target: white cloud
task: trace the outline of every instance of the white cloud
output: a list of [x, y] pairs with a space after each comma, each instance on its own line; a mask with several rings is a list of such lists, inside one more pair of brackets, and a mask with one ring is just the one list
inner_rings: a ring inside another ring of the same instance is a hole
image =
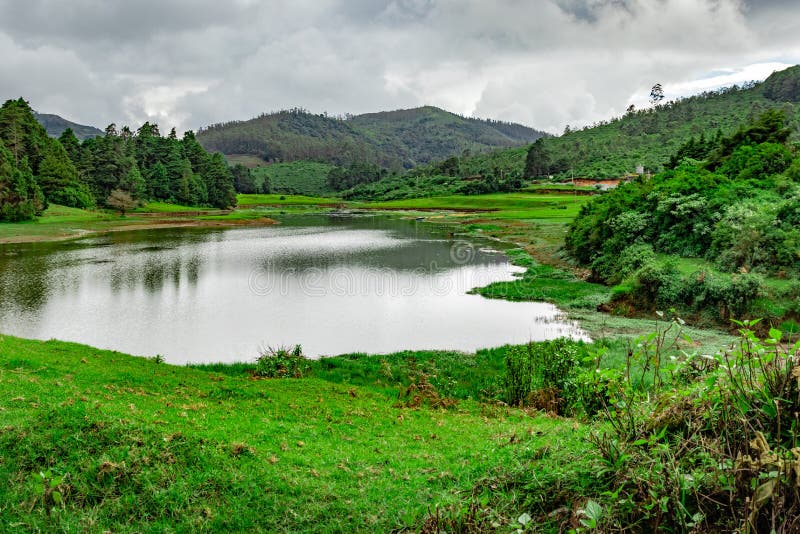
[[195, 128], [215, 122], [248, 118], [264, 111], [300, 106], [316, 112], [357, 113], [430, 104], [461, 113], [521, 122], [558, 133], [566, 124], [581, 126], [622, 113], [629, 103], [645, 104], [652, 83], [662, 82], [669, 98], [748, 79], [762, 79], [774, 69], [800, 61], [800, 46], [795, 37], [800, 15], [793, 2], [722, 0], [494, 0], [293, 0], [217, 2], [198, 0], [119, 2], [32, 0], [25, 2], [0, 1], [0, 98], [27, 97], [35, 108], [101, 127], [108, 123], [156, 121], [163, 127]]

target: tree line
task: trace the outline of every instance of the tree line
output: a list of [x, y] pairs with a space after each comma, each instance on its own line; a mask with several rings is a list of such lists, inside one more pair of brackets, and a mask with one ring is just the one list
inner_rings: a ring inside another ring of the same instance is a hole
[[0, 109], [0, 221], [18, 221], [30, 219], [42, 213], [50, 203], [79, 208], [117, 207], [120, 199], [138, 201], [167, 201], [186, 205], [225, 208], [236, 206], [235, 183], [246, 189], [252, 182], [248, 169], [230, 168], [221, 154], [211, 154], [200, 145], [191, 130], [178, 139], [174, 127], [167, 136], [162, 136], [157, 125], [147, 122], [134, 132], [127, 125], [119, 129], [113, 123], [106, 128], [105, 135], [80, 142], [69, 128], [58, 139], [50, 138], [43, 126], [38, 123], [30, 106], [23, 98], [6, 101]]

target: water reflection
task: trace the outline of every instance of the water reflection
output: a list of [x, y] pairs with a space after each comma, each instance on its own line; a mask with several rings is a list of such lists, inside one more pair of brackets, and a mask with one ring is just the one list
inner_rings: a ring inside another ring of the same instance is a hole
[[420, 348], [468, 349], [566, 335], [580, 335], [573, 325], [563, 322], [555, 308], [547, 304], [492, 301], [465, 293], [473, 287], [512, 277], [513, 268], [502, 254], [449, 238], [446, 232], [412, 222], [380, 218], [288, 217], [281, 226], [226, 230], [178, 229], [123, 233], [66, 243], [0, 246], [0, 331], [26, 337], [67, 339], [139, 354], [163, 354], [172, 362], [252, 359], [263, 344], [303, 344], [308, 354], [333, 354], [352, 351], [382, 352]]

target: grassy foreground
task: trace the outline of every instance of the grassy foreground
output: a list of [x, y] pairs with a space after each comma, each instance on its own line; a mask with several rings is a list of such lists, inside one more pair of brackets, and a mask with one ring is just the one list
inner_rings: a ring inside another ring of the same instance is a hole
[[139, 532], [244, 530], [295, 531], [388, 531], [394, 529], [421, 529], [438, 506], [440, 517], [466, 518], [465, 503], [478, 503], [488, 520], [512, 529], [526, 508], [502, 487], [521, 466], [534, 470], [526, 494], [558, 499], [553, 484], [562, 468], [585, 456], [585, 427], [573, 422], [464, 400], [449, 409], [409, 408], [400, 403], [390, 379], [377, 373], [343, 383], [338, 379], [251, 380], [246, 374], [182, 368], [75, 344], [53, 341], [39, 342], [0, 335], [0, 480], [0, 524], [14, 531], [135, 531]]

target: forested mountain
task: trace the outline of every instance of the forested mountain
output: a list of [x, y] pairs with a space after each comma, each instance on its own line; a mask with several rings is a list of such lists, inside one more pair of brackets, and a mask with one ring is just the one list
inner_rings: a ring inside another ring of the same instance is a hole
[[462, 155], [466, 152], [483, 152], [495, 148], [525, 145], [548, 134], [519, 124], [463, 117], [429, 106], [411, 109], [367, 114], [354, 117], [348, 122], [362, 132], [382, 150], [396, 154], [407, 167]]
[[54, 137], [59, 137], [66, 129], [71, 129], [76, 137], [80, 140], [84, 140], [89, 138], [103, 136], [104, 132], [96, 127], [78, 124], [54, 114], [45, 114], [34, 112], [34, 116], [38, 122], [44, 126], [49, 136]]
[[262, 115], [254, 119], [213, 125], [198, 132], [197, 139], [206, 149], [227, 154], [245, 154], [256, 155], [267, 161], [281, 161], [312, 160], [341, 166], [368, 163], [395, 170], [399, 170], [469, 152], [483, 152], [494, 148], [524, 145], [546, 134], [521, 125], [462, 117], [434, 107], [422, 107], [413, 109], [336, 118], [308, 113], [304, 110], [297, 109]]
[[576, 131], [567, 131], [561, 136], [539, 140], [531, 146], [525, 164], [525, 176], [531, 178], [552, 175], [562, 178], [574, 176], [598, 179], [617, 177], [633, 173], [639, 165], [651, 172], [659, 172], [677, 149], [692, 138], [699, 142], [705, 142], [718, 136], [731, 134], [743, 123], [750, 122], [769, 109], [781, 108], [787, 112], [789, 128], [797, 135], [800, 122], [800, 107], [793, 105], [800, 100], [800, 65], [772, 74], [763, 83], [750, 83], [710, 92], [640, 110], [631, 109], [623, 116]]
[[97, 206], [109, 206], [125, 211], [143, 199], [168, 200], [191, 205], [208, 205], [222, 208], [235, 205], [234, 174], [220, 154], [211, 155], [202, 148], [190, 131], [179, 140], [173, 129], [167, 137], [162, 137], [157, 126], [146, 123], [134, 133], [127, 126], [118, 130], [114, 124], [108, 126], [103, 137], [89, 138], [81, 143], [70, 128], [65, 130], [58, 139], [52, 138], [36, 119], [28, 103], [22, 98], [5, 102], [0, 109], [0, 221], [16, 221], [30, 219], [39, 214], [51, 203], [81, 208]]

